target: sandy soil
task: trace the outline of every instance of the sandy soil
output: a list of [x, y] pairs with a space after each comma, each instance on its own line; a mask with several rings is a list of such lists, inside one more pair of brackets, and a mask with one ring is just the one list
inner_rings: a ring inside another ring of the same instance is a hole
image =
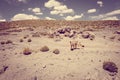
[[[55, 39], [49, 38], [44, 36], [38, 37], [32, 37], [32, 33], [36, 32], [40, 30], [39, 28], [35, 29], [37, 30], [31, 31], [25, 29], [21, 31], [23, 32], [11, 32], [10, 31], [8, 35], [1, 35], [0, 38], [0, 42], [10, 40], [12, 40], [13, 44], [0, 44], [0, 70], [2, 70], [4, 65], [9, 67], [3, 72], [1, 72], [0, 76], [0, 80], [120, 80], [120, 43], [117, 39], [120, 35], [116, 34], [117, 37], [114, 39], [110, 39], [110, 37], [115, 36], [114, 31], [119, 30], [117, 29], [102, 29], [94, 31], [95, 35], [95, 39], [93, 40], [86, 39], [79, 37], [76, 39], [80, 42], [86, 47], [78, 49], [77, 49], [73, 51], [70, 50], [70, 45], [69, 41], [71, 41], [71, 38], [64, 37], [59, 41], [55, 41]], [[114, 62], [117, 66], [118, 68], [118, 72], [115, 76], [111, 76], [109, 72], [104, 70], [103, 67], [103, 62], [105, 62], [106, 61], [110, 61]], [[28, 55], [24, 55], [23, 52], [24, 48], [26, 48], [26, 47], [30, 48], [32, 50], [32, 54]], [[40, 48], [45, 45], [49, 47], [50, 50], [47, 52], [42, 52], [41, 53]], [[53, 51], [54, 49], [58, 49], [60, 50], [60, 54], [54, 54]], [[0, 32], [1, 33], [5, 33], [11, 29], [7, 30], [4, 30]], [[22, 38], [26, 35], [29, 35], [29, 37], [25, 39]], [[33, 40], [31, 42], [27, 42], [28, 38], [29, 39]], [[20, 39], [23, 39], [23, 42], [20, 42]], [[105, 38], [103, 37], [106, 36]]]

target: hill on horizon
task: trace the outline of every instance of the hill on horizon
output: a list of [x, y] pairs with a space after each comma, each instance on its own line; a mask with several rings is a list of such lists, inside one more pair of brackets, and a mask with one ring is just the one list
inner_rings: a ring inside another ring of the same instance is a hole
[[38, 27], [49, 28], [47, 29], [52, 28], [54, 29], [55, 28], [65, 27], [63, 26], [75, 28], [77, 29], [78, 28], [84, 28], [88, 27], [93, 28], [100, 28], [111, 27], [109, 28], [114, 27], [119, 27], [120, 25], [120, 20], [112, 20], [98, 21], [72, 21], [58, 20], [23, 20], [19, 21], [12, 21], [4, 22], [0, 22], [0, 30], [9, 29], [9, 28], [24, 27]]

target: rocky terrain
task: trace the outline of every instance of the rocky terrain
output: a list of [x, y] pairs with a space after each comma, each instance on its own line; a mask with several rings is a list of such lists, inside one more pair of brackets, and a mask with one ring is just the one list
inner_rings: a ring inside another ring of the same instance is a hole
[[[120, 54], [120, 21], [65, 21], [33, 20], [25, 20], [25, 21], [3, 22], [0, 23], [0, 80], [120, 80], [120, 60], [119, 62]], [[77, 48], [71, 50], [71, 46], [70, 41], [73, 42], [73, 41], [77, 41]]]

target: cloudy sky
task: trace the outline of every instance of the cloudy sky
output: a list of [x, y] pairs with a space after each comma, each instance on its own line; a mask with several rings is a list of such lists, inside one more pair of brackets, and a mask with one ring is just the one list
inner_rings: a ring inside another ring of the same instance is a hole
[[0, 21], [13, 21], [17, 20], [34, 19], [40, 19], [57, 20], [119, 20], [120, 18], [120, 0], [0, 0]]

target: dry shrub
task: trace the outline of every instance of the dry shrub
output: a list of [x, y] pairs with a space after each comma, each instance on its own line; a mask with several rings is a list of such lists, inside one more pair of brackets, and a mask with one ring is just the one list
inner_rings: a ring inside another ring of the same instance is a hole
[[48, 38], [54, 38], [54, 34], [50, 34], [49, 33]]
[[120, 38], [118, 38], [118, 41], [120, 41]]
[[33, 40], [29, 39], [28, 38], [28, 42], [31, 42]]
[[36, 33], [32, 34], [32, 37], [40, 37], [40, 34], [39, 33]]
[[53, 53], [58, 54], [60, 53], [59, 49], [55, 49], [54, 51], [53, 49]]
[[23, 51], [23, 54], [26, 55], [30, 55], [32, 52], [29, 48], [25, 48]]
[[115, 36], [111, 36], [110, 39], [113, 40], [117, 37]]
[[8, 40], [7, 39], [6, 44], [14, 43], [10, 40]]
[[1, 70], [0, 68], [0, 75], [4, 73], [8, 68], [8, 66], [3, 66]]
[[3, 41], [2, 40], [1, 45], [4, 45], [6, 43]]
[[24, 38], [25, 39], [29, 37], [29, 35], [25, 35]]
[[118, 72], [118, 68], [114, 62], [104, 62], [103, 65], [103, 69], [107, 71], [115, 73], [114, 72], [118, 73], [116, 72]]
[[20, 39], [20, 42], [23, 42], [23, 39]]
[[89, 36], [90, 40], [94, 40], [95, 39], [95, 35], [91, 35]]
[[45, 52], [49, 51], [49, 48], [46, 46], [45, 46], [41, 48], [40, 51]]

